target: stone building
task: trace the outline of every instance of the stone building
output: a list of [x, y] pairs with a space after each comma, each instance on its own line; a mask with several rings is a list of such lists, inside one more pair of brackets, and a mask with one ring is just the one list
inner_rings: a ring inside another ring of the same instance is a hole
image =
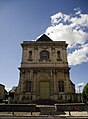
[[67, 50], [66, 52], [67, 46], [67, 45], [65, 41], [54, 41], [44, 34], [40, 38], [35, 41], [23, 41], [22, 45], [21, 43], [22, 49], [22, 58], [21, 67], [19, 68], [20, 72], [20, 78], [18, 86], [15, 92], [15, 102], [20, 103], [30, 103], [41, 99], [42, 100], [54, 100], [58, 102], [62, 101], [66, 101], [70, 100], [70, 93], [71, 95], [75, 93], [75, 86], [70, 79], [69, 74], [69, 72], [70, 68], [68, 67], [67, 54]]
[[0, 85], [0, 103], [4, 101], [6, 98], [7, 91], [5, 90], [5, 86], [1, 84]]

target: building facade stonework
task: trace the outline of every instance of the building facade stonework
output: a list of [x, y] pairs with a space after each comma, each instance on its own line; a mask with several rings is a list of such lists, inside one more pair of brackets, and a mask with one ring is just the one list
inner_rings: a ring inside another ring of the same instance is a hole
[[19, 68], [20, 72], [20, 77], [18, 86], [15, 92], [15, 102], [20, 103], [30, 103], [37, 100], [43, 99], [49, 99], [57, 101], [57, 102], [62, 101], [70, 100], [70, 98], [69, 94], [74, 94], [75, 92], [75, 86], [70, 79], [69, 74], [69, 70], [67, 58], [67, 45], [65, 41], [54, 41], [44, 34], [40, 38], [35, 41], [23, 41], [22, 45], [21, 43], [22, 49], [22, 58], [21, 67]]
[[0, 103], [1, 103], [6, 100], [7, 91], [5, 90], [5, 86], [2, 84], [0, 84]]

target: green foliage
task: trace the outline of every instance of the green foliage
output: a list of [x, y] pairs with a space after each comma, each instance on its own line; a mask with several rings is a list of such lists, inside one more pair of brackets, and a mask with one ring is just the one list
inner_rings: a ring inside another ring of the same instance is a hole
[[83, 97], [85, 101], [88, 101], [88, 83], [87, 83], [84, 88], [82, 94], [83, 92]]

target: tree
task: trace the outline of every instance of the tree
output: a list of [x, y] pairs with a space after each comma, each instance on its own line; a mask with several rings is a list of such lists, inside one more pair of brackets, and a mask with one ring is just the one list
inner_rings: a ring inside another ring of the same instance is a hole
[[87, 83], [84, 88], [82, 94], [83, 92], [83, 97], [84, 101], [86, 101], [87, 103], [88, 99], [88, 83]]

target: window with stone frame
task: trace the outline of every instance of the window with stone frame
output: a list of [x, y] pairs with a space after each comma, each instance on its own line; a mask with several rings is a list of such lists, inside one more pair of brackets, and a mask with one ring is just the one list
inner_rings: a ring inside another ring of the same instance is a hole
[[45, 50], [43, 51], [41, 51], [40, 54], [40, 61], [48, 61], [49, 59], [49, 52]]
[[58, 84], [59, 92], [64, 92], [64, 81], [59, 81]]
[[30, 50], [29, 52], [28, 61], [32, 61], [32, 51]]
[[28, 79], [25, 83], [25, 92], [31, 92], [31, 81], [28, 81]]
[[57, 54], [57, 61], [62, 61], [61, 57], [61, 53], [58, 49]]

